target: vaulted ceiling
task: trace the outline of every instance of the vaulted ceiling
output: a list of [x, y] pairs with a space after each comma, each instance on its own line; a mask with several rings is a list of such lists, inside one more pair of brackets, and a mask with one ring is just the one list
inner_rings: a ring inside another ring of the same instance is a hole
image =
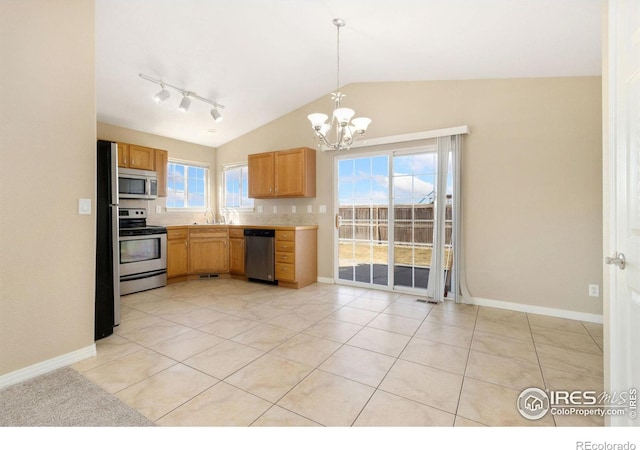
[[[336, 30], [331, 20], [338, 17], [347, 22], [341, 30], [340, 85], [359, 82], [529, 77], [596, 76], [601, 74], [601, 0], [96, 0], [97, 121], [200, 144], [217, 147], [333, 91], [336, 87]], [[181, 95], [174, 90], [170, 99], [158, 106], [151, 98], [161, 87], [140, 78], [140, 72], [224, 105], [222, 122], [214, 122], [209, 113], [211, 106], [194, 100], [188, 113], [178, 112]]]

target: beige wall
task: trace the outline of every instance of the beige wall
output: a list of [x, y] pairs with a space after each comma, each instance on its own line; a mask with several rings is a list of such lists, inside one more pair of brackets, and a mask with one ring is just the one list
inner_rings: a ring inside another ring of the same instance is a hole
[[[372, 138], [465, 125], [472, 131], [464, 140], [464, 210], [468, 285], [474, 297], [602, 315], [602, 298], [588, 298], [588, 284], [602, 284], [602, 182], [601, 79], [597, 77], [522, 79], [382, 83], [362, 83], [347, 86], [345, 105], [374, 120], [367, 135]], [[333, 153], [318, 152], [318, 193], [316, 199], [255, 201], [264, 206], [265, 214], [248, 214], [238, 218], [239, 222], [280, 221], [310, 222], [319, 224], [319, 277], [333, 278]], [[301, 146], [315, 146], [306, 115], [316, 111], [330, 111], [331, 105], [328, 95], [221, 147], [217, 156], [218, 165], [245, 160], [247, 154]], [[275, 204], [279, 211], [290, 211], [290, 205], [297, 205], [297, 211], [305, 211], [308, 204], [314, 207], [314, 215], [267, 214]], [[328, 214], [316, 214], [319, 205], [328, 205]]]
[[95, 206], [95, 92], [94, 1], [36, 1], [4, 0], [0, 6], [0, 99], [0, 148], [4, 162], [0, 166], [0, 353], [0, 375], [90, 346], [94, 343], [94, 293], [95, 215], [78, 215], [78, 198], [89, 198]]
[[[210, 168], [210, 206], [215, 212], [216, 206], [216, 153], [214, 148], [186, 142], [151, 134], [104, 123], [97, 122], [97, 135], [98, 139], [135, 144], [169, 151], [169, 158], [208, 164]], [[159, 225], [173, 225], [190, 224], [195, 222], [202, 223], [206, 220], [203, 213], [183, 212], [166, 212], [166, 198], [158, 198], [157, 200], [149, 201], [121, 200], [121, 206], [146, 208], [148, 212], [148, 223]], [[161, 213], [156, 212], [157, 205], [161, 208]]]

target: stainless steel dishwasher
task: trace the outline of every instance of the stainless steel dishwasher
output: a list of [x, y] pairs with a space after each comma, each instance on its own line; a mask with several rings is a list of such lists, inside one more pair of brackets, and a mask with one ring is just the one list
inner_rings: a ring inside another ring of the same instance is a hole
[[276, 284], [275, 275], [275, 230], [271, 229], [244, 229], [245, 249], [245, 273], [249, 280], [257, 280]]

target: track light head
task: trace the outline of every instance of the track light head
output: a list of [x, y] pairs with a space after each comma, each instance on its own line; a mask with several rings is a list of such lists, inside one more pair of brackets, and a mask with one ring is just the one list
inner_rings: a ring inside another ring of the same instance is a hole
[[159, 104], [162, 103], [167, 100], [170, 96], [170, 92], [162, 85], [162, 90], [155, 94], [153, 98], [155, 102]]
[[187, 112], [190, 106], [191, 102], [191, 101], [188, 95], [184, 94], [182, 95], [184, 95], [182, 101], [181, 101], [178, 109], [182, 112]]
[[210, 113], [215, 122], [219, 122], [222, 121], [223, 118], [221, 114], [218, 110], [217, 108], [212, 108], [214, 109], [211, 109]]

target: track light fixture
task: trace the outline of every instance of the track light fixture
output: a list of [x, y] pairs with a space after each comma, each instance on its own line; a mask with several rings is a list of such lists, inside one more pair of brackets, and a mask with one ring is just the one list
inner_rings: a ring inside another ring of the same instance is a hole
[[163, 86], [165, 85], [160, 85], [162, 86], [162, 90], [157, 93], [153, 98], [155, 102], [159, 104], [164, 102], [165, 101], [170, 97], [170, 92]]
[[212, 108], [214, 109], [211, 109], [210, 113], [215, 122], [219, 122], [222, 120], [222, 116], [220, 112], [219, 112], [217, 108]]
[[167, 87], [172, 89], [182, 94], [183, 97], [179, 105], [178, 109], [183, 112], [188, 112], [192, 99], [198, 100], [213, 106], [210, 112], [211, 115], [216, 122], [220, 122], [222, 118], [220, 111], [224, 106], [214, 101], [202, 97], [193, 92], [172, 85], [161, 80], [158, 80], [141, 73], [138, 75], [143, 79], [161, 86], [162, 90], [155, 94], [153, 98], [156, 103], [162, 103], [170, 98], [170, 93], [167, 89]]
[[183, 94], [183, 99], [182, 99], [178, 108], [181, 112], [187, 112], [190, 106], [191, 102], [191, 101], [188, 94]]

